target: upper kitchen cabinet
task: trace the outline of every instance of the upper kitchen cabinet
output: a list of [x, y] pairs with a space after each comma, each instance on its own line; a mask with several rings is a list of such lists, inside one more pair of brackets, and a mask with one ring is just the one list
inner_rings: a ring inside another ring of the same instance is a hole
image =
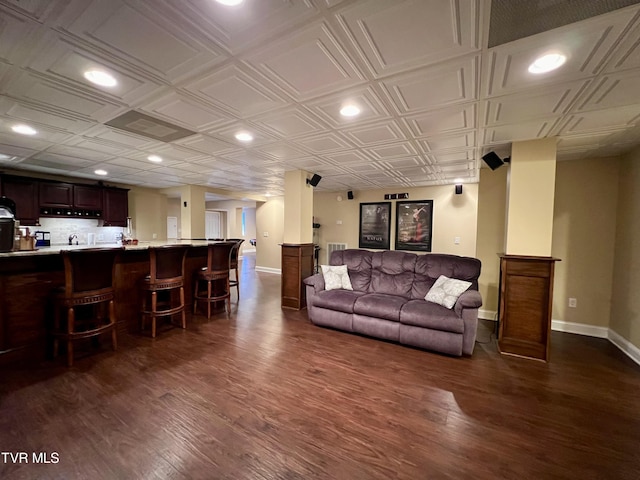
[[15, 216], [23, 225], [34, 225], [38, 224], [39, 215], [38, 192], [38, 188], [39, 182], [34, 179], [23, 177], [17, 177], [6, 175], [2, 175], [1, 180], [2, 194], [15, 202], [16, 206]]
[[73, 184], [58, 182], [40, 181], [39, 186], [39, 191], [40, 207], [54, 207], [66, 209], [71, 209], [73, 204]]
[[127, 223], [128, 209], [128, 190], [111, 187], [105, 187], [103, 190], [103, 212], [104, 226], [120, 226], [125, 227]]
[[102, 188], [97, 186], [83, 185], [73, 185], [73, 204], [75, 208], [92, 210], [93, 211], [103, 211], [103, 195]]

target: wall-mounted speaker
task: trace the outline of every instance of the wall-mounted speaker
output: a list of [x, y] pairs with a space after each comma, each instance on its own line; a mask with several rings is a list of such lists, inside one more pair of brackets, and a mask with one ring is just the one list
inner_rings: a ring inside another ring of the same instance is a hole
[[482, 158], [487, 165], [493, 170], [494, 170], [502, 166], [504, 163], [500, 158], [495, 152], [491, 151], [483, 156]]
[[353, 200], [354, 198], [354, 196], [353, 191], [348, 191], [347, 193], [347, 197], [349, 200]]
[[307, 179], [306, 182], [312, 186], [315, 187], [318, 185], [322, 177], [320, 175], [316, 174], [314, 174], [311, 179]]

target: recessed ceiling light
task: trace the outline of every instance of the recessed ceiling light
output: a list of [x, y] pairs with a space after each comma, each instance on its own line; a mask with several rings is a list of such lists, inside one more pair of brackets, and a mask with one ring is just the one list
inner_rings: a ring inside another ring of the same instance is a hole
[[12, 126], [12, 130], [17, 133], [25, 135], [34, 135], [38, 132], [35, 129], [27, 125], [21, 124], [16, 125]]
[[340, 109], [340, 114], [343, 116], [347, 117], [351, 117], [355, 116], [359, 114], [361, 110], [357, 106], [353, 105], [346, 105]]
[[107, 87], [112, 87], [117, 85], [117, 80], [110, 74], [104, 71], [100, 70], [89, 70], [84, 73], [85, 78], [91, 82], [97, 85]]
[[99, 169], [94, 171], [95, 174], [98, 175], [104, 176], [108, 174], [108, 172], [102, 169]]
[[558, 68], [563, 65], [566, 61], [566, 56], [562, 54], [558, 53], [551, 53], [542, 56], [538, 58], [529, 66], [528, 71], [534, 74], [540, 74], [549, 72]]
[[148, 160], [152, 162], [158, 163], [162, 162], [162, 158], [160, 156], [156, 155], [151, 155], [147, 157]]
[[215, 0], [219, 3], [226, 6], [236, 6], [242, 3], [245, 0]]
[[246, 132], [240, 132], [235, 135], [235, 137], [236, 139], [243, 142], [248, 142], [252, 140], [253, 140], [253, 136], [250, 133]]

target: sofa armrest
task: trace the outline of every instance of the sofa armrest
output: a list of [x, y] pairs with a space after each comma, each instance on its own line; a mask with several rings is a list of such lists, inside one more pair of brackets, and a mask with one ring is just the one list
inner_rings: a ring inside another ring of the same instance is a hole
[[313, 287], [315, 292], [321, 291], [325, 289], [325, 285], [324, 278], [322, 274], [316, 274], [311, 276], [304, 279], [303, 282], [305, 285]]
[[470, 308], [479, 308], [482, 304], [482, 300], [480, 292], [475, 290], [467, 290], [459, 296], [455, 305], [454, 309], [457, 314], [461, 316], [463, 309]]

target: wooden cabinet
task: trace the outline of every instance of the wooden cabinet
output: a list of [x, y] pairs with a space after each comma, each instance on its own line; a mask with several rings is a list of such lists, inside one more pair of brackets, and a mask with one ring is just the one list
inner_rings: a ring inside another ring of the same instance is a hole
[[2, 175], [2, 194], [16, 203], [16, 217], [23, 225], [33, 225], [38, 223], [39, 215], [38, 192], [38, 181], [34, 179], [23, 177], [6, 176]]
[[557, 258], [510, 255], [500, 255], [499, 339], [498, 344], [501, 353], [549, 361], [549, 345], [551, 326], [554, 268]]
[[124, 189], [105, 187], [103, 190], [103, 210], [104, 226], [126, 226], [128, 213], [128, 190]]
[[306, 291], [303, 283], [303, 279], [314, 274], [314, 243], [306, 244], [282, 244], [282, 265], [281, 294], [281, 306], [285, 308], [301, 309], [306, 307]]
[[102, 211], [103, 207], [103, 193], [101, 187], [86, 185], [73, 185], [73, 207], [81, 209], [86, 209], [96, 211]]
[[41, 207], [54, 207], [66, 209], [71, 209], [73, 205], [73, 184], [59, 182], [39, 181], [39, 202]]

